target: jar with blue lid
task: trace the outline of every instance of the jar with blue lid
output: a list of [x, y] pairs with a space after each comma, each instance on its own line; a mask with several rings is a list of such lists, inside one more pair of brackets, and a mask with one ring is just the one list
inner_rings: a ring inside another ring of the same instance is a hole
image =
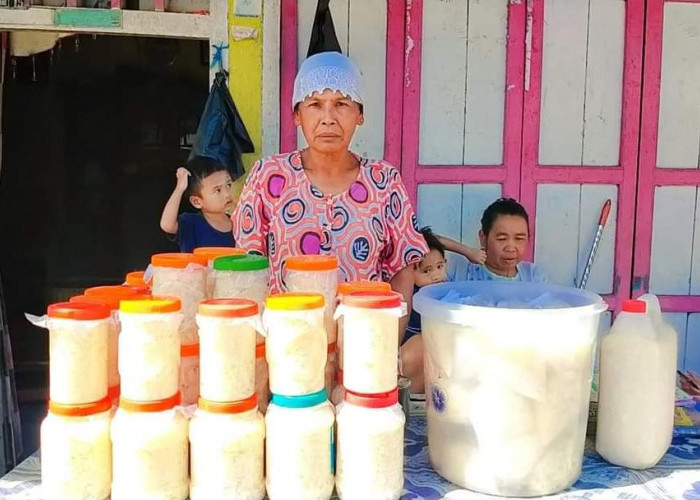
[[335, 416], [333, 407], [328, 400], [326, 389], [314, 393], [300, 396], [285, 396], [274, 394], [265, 416], [266, 428], [266, 484], [268, 496], [271, 500], [280, 499], [290, 500], [297, 499], [329, 499], [333, 492], [335, 477], [335, 450], [334, 427]]

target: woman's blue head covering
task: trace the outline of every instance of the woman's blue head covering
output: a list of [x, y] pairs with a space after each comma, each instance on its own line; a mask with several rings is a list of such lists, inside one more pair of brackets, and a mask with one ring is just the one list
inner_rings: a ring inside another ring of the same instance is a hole
[[322, 93], [326, 90], [338, 91], [359, 104], [363, 104], [360, 71], [350, 58], [338, 52], [322, 52], [308, 58], [302, 63], [295, 80], [292, 108], [316, 92]]

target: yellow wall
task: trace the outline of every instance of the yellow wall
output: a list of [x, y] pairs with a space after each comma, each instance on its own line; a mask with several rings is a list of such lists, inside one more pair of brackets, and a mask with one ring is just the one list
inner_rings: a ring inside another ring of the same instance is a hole
[[[262, 15], [257, 18], [248, 18], [238, 17], [234, 15], [235, 0], [229, 0], [229, 27], [238, 26], [253, 27], [257, 32], [257, 38], [235, 41], [231, 35], [231, 29], [229, 29], [229, 64], [230, 72], [229, 87], [236, 105], [255, 147], [255, 152], [243, 155], [243, 161], [247, 173], [256, 160], [261, 157], [262, 137], [262, 54], [263, 47], [262, 38]], [[241, 178], [235, 184], [233, 190], [234, 200], [238, 199], [245, 179]]]

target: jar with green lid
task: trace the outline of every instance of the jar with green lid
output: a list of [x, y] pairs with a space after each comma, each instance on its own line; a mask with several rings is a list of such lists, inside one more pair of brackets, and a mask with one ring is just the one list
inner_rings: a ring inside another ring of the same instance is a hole
[[216, 258], [213, 264], [214, 298], [248, 298], [257, 301], [260, 307], [264, 306], [265, 297], [268, 293], [269, 281], [269, 261], [267, 257], [251, 254], [247, 255], [233, 255]]

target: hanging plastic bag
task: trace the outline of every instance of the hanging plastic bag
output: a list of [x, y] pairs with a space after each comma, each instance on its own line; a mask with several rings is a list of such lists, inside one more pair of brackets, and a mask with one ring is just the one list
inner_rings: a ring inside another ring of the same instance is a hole
[[330, 0], [318, 0], [311, 36], [307, 57], [324, 52], [342, 52], [335, 30], [331, 12], [329, 6]]

